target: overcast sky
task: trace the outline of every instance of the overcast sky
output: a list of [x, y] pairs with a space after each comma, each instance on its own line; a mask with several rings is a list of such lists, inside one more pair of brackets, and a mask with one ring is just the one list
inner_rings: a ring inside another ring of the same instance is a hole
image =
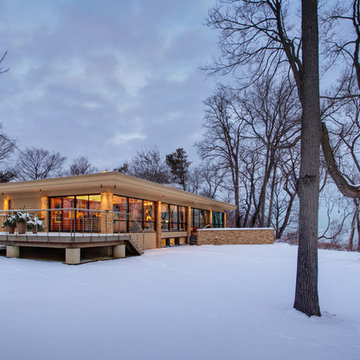
[[138, 150], [157, 144], [163, 156], [179, 147], [183, 147], [195, 159], [194, 142], [201, 137], [201, 125], [203, 118], [203, 101], [214, 89], [215, 79], [208, 79], [199, 68], [208, 62], [216, 52], [216, 33], [204, 25], [209, 7], [215, 4], [214, 0], [12, 0], [0, 0], [0, 52], [9, 51], [2, 66], [11, 69], [0, 77], [0, 120], [9, 136], [16, 138], [19, 148], [34, 146], [61, 152], [70, 160], [83, 154], [100, 169], [112, 169], [131, 157]]

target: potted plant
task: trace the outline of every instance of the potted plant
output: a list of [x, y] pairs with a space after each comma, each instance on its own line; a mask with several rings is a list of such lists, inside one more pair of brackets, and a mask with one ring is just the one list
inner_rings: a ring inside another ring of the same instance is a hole
[[15, 215], [11, 215], [5, 219], [2, 225], [2, 227], [6, 229], [6, 231], [10, 234], [14, 234], [16, 225], [17, 224]]
[[26, 226], [27, 222], [31, 219], [30, 214], [18, 211], [13, 215], [16, 217], [16, 221], [17, 229], [19, 234], [25, 234], [26, 230]]
[[29, 218], [31, 219], [27, 221], [27, 229], [31, 231], [35, 234], [39, 231], [43, 231], [44, 229], [44, 224], [43, 220], [42, 220], [35, 216], [36, 217]]

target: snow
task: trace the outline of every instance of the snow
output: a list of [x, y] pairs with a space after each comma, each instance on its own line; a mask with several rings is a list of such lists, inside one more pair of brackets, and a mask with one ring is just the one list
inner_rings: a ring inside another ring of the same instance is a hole
[[360, 358], [360, 305], [360, 254], [327, 250], [319, 250], [319, 283], [320, 299], [323, 316], [309, 318], [292, 308], [295, 281], [297, 248], [286, 244], [265, 245], [186, 246], [146, 251], [143, 256], [70, 266], [61, 263], [0, 257], [0, 304], [1, 308], [0, 331], [0, 359], [53, 360], [64, 359], [185, 360], [195, 360], [309, 359], [344, 360]]

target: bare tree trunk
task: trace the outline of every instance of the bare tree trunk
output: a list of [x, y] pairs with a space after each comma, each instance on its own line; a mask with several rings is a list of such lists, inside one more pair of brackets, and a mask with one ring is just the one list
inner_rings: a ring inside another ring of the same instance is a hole
[[303, 110], [301, 132], [301, 158], [299, 188], [300, 209], [299, 218], [299, 240], [297, 270], [296, 287], [294, 307], [309, 316], [321, 316], [318, 295], [318, 259], [317, 250], [318, 228], [319, 176], [321, 127], [320, 118], [319, 91], [318, 29], [317, 0], [302, 0], [302, 38], [303, 76], [300, 96]]
[[260, 197], [259, 201], [260, 211], [259, 222], [259, 226], [262, 227], [264, 226], [265, 218], [265, 209], [266, 195], [266, 191], [269, 179], [270, 177], [271, 167], [272, 166], [268, 164], [271, 163], [269, 159], [270, 157], [270, 151], [269, 146], [268, 146], [266, 154], [266, 161], [264, 175], [264, 179]]
[[360, 190], [358, 186], [355, 186], [349, 183], [337, 166], [333, 150], [332, 150], [330, 145], [330, 141], [327, 128], [325, 123], [322, 123], [322, 138], [321, 143], [325, 161], [327, 166], [327, 170], [336, 185], [338, 189], [344, 196], [352, 198], [360, 198]]
[[358, 214], [358, 206], [356, 202], [354, 200], [355, 205], [355, 209], [352, 220], [351, 225], [349, 238], [348, 243], [348, 248], [349, 250], [353, 250], [353, 241], [355, 230], [355, 226], [357, 222]]
[[236, 227], [240, 227], [240, 212], [239, 193], [239, 173], [237, 169], [235, 176], [234, 192], [236, 209], [235, 212], [235, 218], [236, 216], [235, 223]]
[[357, 218], [357, 226], [358, 240], [357, 251], [360, 251], [360, 218], [359, 213], [358, 211]]
[[292, 208], [294, 200], [295, 200], [296, 194], [294, 194], [290, 196], [290, 199], [287, 208], [285, 217], [281, 226], [277, 231], [276, 234], [276, 239], [281, 239], [282, 236], [288, 224], [291, 213]]
[[267, 150], [263, 181], [259, 198], [257, 207], [256, 207], [251, 223], [251, 227], [258, 225], [259, 227], [263, 227], [265, 222], [265, 209], [266, 195], [266, 191], [270, 177], [274, 162], [274, 155], [272, 151]]
[[271, 186], [270, 199], [268, 212], [267, 223], [267, 227], [270, 227], [271, 225], [272, 216], [273, 206], [273, 202], [274, 194], [276, 179], [276, 173], [277, 167], [275, 162], [273, 169], [273, 174]]

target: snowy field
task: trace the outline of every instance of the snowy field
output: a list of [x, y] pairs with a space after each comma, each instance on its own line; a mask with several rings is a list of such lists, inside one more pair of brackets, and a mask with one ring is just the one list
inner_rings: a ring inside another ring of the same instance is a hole
[[360, 254], [325, 250], [319, 250], [319, 280], [321, 309], [323, 314], [322, 318], [309, 318], [292, 309], [295, 280], [297, 247], [284, 244], [259, 246], [219, 246], [183, 247], [146, 251], [144, 256], [72, 266], [60, 263], [0, 257], [0, 360], [105, 359], [146, 359], [167, 360], [216, 359], [227, 360], [276, 359], [337, 360], [360, 359]]

